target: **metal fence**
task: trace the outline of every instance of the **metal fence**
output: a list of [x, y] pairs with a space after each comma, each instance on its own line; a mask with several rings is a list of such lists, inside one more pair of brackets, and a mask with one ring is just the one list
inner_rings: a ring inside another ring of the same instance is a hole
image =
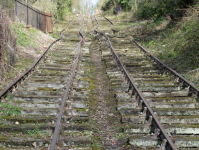
[[16, 43], [16, 39], [14, 35], [10, 29], [9, 24], [9, 20], [6, 13], [5, 14], [5, 10], [0, 9], [0, 73], [1, 81], [4, 77], [5, 73], [9, 71], [15, 63], [16, 59], [16, 57], [15, 57], [17, 52]]
[[0, 0], [0, 6], [1, 12], [5, 13], [3, 14], [9, 16], [9, 17], [13, 22], [15, 20], [15, 16], [14, 5], [14, 1], [16, 0]]
[[28, 4], [24, 2], [21, 1], [23, 0], [15, 0], [15, 13], [17, 17], [20, 21], [21, 22], [23, 22], [44, 32], [52, 33], [53, 31], [53, 25], [52, 14], [49, 14], [41, 11], [35, 8], [34, 8]]
[[38, 10], [25, 3], [20, 0], [0, 0], [0, 80], [4, 80], [5, 73], [9, 72], [11, 68], [12, 68], [16, 61], [17, 55], [16, 39], [9, 26], [10, 20], [15, 21], [17, 17], [20, 21], [32, 26], [44, 32], [49, 32], [49, 33], [53, 32], [53, 26], [52, 15]]

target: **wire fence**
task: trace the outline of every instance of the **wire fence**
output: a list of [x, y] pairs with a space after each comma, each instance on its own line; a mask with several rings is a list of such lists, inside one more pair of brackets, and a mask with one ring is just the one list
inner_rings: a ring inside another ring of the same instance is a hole
[[22, 2], [22, 0], [15, 0], [15, 13], [18, 19], [22, 22], [26, 24], [36, 28], [44, 32], [52, 33], [53, 31], [53, 23], [52, 14], [46, 13], [39, 10], [29, 5], [28, 3]]
[[5, 73], [9, 71], [15, 63], [16, 61], [16, 56], [17, 50], [16, 43], [16, 39], [14, 35], [10, 29], [9, 24], [9, 19], [6, 14], [7, 10], [4, 10], [0, 9], [0, 74], [1, 80], [3, 80]]
[[3, 14], [9, 16], [9, 18], [13, 21], [15, 21], [15, 13], [14, 11], [15, 7], [14, 6], [15, 2], [14, 4], [15, 0], [0, 0], [0, 6], [1, 12], [5, 13]]
[[17, 59], [17, 53], [16, 40], [15, 36], [12, 32], [9, 25], [10, 21], [14, 21], [19, 20], [19, 21], [36, 28], [44, 32], [48, 32], [49, 33], [53, 32], [53, 26], [52, 15], [41, 11], [34, 8], [21, 0], [0, 0], [0, 80], [3, 80], [5, 76], [5, 73], [9, 72], [15, 63]]

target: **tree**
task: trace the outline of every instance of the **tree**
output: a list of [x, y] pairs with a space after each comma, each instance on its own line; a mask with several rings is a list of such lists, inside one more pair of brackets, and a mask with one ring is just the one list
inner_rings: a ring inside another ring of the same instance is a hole
[[71, 15], [72, 13], [72, 4], [71, 0], [57, 0], [57, 19], [64, 20], [64, 18], [65, 20], [64, 15]]

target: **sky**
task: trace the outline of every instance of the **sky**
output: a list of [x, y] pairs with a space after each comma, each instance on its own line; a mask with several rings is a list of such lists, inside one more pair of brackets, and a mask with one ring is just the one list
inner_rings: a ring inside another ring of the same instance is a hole
[[90, 0], [93, 5], [95, 6], [97, 4], [98, 0]]
[[[99, 0], [81, 0], [79, 1], [81, 6], [83, 7], [85, 7], [81, 5], [83, 4], [87, 1], [90, 1], [92, 5], [92, 6], [96, 6], [96, 5]], [[75, 8], [73, 10], [75, 13]], [[93, 13], [95, 12], [90, 11]]]

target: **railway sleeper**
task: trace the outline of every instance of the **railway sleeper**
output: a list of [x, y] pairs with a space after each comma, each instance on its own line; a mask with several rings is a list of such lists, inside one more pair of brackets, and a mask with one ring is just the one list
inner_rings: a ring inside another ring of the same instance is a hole
[[[198, 137], [199, 132], [198, 121], [198, 105], [195, 98], [193, 94], [190, 93], [189, 89], [183, 87], [179, 84], [175, 83], [173, 78], [168, 75], [164, 74], [163, 70], [157, 68], [157, 74], [151, 73], [146, 71], [149, 66], [147, 66], [142, 69], [133, 68], [129, 62], [129, 58], [132, 57], [132, 63], [137, 56], [131, 56], [128, 49], [128, 51], [122, 50], [121, 55], [120, 55], [125, 65], [125, 60], [127, 60], [128, 64], [126, 68], [131, 75], [133, 80], [142, 92], [144, 96], [147, 100], [167, 132], [172, 139], [177, 148], [182, 149], [195, 149], [199, 146]], [[146, 114], [144, 114], [142, 109], [139, 108], [134, 96], [132, 98], [127, 91], [120, 91], [114, 90], [117, 103], [117, 109], [121, 115], [121, 122], [123, 123], [123, 127], [121, 127], [121, 131], [132, 135], [134, 136], [129, 136], [129, 140], [128, 142], [131, 146], [131, 148], [136, 148], [142, 149], [149, 148], [161, 147], [161, 142], [157, 139], [150, 139], [154, 133], [154, 127], [149, 125], [146, 120]], [[124, 87], [122, 80], [124, 81], [124, 78], [120, 76], [121, 73], [113, 62], [114, 61], [109, 61], [112, 57], [106, 48], [102, 50], [102, 59], [105, 63], [107, 68], [106, 69], [107, 75], [108, 75], [113, 86], [117, 85], [121, 87]], [[147, 58], [144, 59], [144, 54], [141, 58], [139, 53], [139, 62], [143, 57], [144, 62]], [[122, 51], [126, 53], [126, 55], [122, 55]], [[119, 46], [114, 50], [119, 51], [117, 48], [121, 46]], [[125, 47], [123, 46], [121, 49]]]

